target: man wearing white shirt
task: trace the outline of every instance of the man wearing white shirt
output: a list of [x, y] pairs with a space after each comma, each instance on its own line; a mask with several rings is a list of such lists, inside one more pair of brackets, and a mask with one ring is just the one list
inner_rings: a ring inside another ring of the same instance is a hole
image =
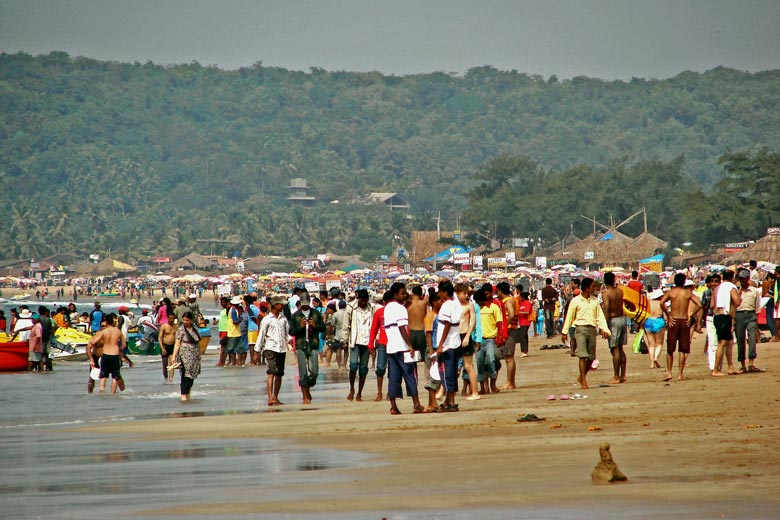
[[[343, 326], [349, 347], [349, 377], [350, 389], [347, 399], [352, 400], [362, 401], [362, 393], [368, 372], [369, 350], [369, 341], [374, 309], [369, 302], [369, 295], [367, 289], [359, 289], [356, 293], [356, 305], [350, 308]], [[354, 388], [356, 377], [359, 375], [358, 391], [356, 396]]]
[[412, 397], [414, 408], [414, 413], [423, 413], [424, 409], [420, 404], [418, 397], [416, 369], [415, 362], [405, 363], [404, 358], [404, 353], [412, 353], [408, 324], [408, 314], [404, 304], [409, 296], [404, 284], [396, 281], [390, 288], [390, 295], [392, 299], [385, 308], [384, 315], [384, 327], [387, 337], [388, 377], [388, 394], [391, 404], [390, 415], [397, 415], [401, 413], [397, 406], [396, 401], [401, 395], [401, 378], [405, 381], [408, 396]]
[[254, 350], [259, 353], [264, 353], [267, 366], [267, 384], [268, 406], [282, 405], [278, 398], [283, 375], [288, 347], [289, 323], [283, 313], [284, 299], [277, 298], [272, 301], [270, 313], [263, 318], [260, 325], [257, 342], [255, 343]]
[[728, 375], [734, 375], [739, 374], [734, 366], [732, 353], [734, 341], [733, 331], [734, 327], [733, 321], [736, 313], [736, 309], [741, 303], [739, 291], [732, 281], [734, 277], [734, 270], [725, 270], [722, 276], [722, 282], [714, 288], [710, 305], [713, 310], [713, 321], [716, 331], [716, 335], [718, 342], [714, 369], [710, 375], [720, 377], [727, 375], [721, 371], [724, 353], [728, 364]]
[[438, 315], [438, 322], [436, 342], [437, 348], [436, 352], [439, 362], [440, 372], [443, 365], [443, 374], [442, 381], [446, 393], [445, 402], [440, 408], [441, 411], [458, 411], [458, 407], [455, 403], [455, 396], [457, 392], [457, 349], [462, 345], [459, 330], [462, 308], [460, 302], [454, 296], [454, 287], [450, 281], [441, 281], [438, 286], [438, 295], [442, 302]]

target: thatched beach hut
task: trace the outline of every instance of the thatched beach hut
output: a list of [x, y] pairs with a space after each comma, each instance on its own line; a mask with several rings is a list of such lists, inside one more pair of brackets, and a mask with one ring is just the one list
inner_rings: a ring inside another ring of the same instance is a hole
[[780, 264], [780, 227], [771, 227], [767, 229], [767, 235], [758, 240], [750, 246], [724, 259], [723, 263], [727, 265], [748, 262], [749, 260], [764, 261], [774, 264]]

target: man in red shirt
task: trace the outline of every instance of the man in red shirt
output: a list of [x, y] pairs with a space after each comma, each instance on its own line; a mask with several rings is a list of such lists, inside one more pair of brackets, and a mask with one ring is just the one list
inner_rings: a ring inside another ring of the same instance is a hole
[[386, 349], [387, 341], [387, 335], [384, 328], [384, 306], [392, 300], [391, 292], [387, 291], [383, 294], [382, 305], [377, 307], [374, 313], [369, 338], [369, 349], [375, 349], [376, 355], [376, 368], [375, 372], [377, 377], [377, 395], [374, 401], [380, 403], [383, 399], [383, 381], [387, 367], [387, 353]]
[[632, 271], [631, 276], [631, 280], [628, 282], [627, 286], [641, 294], [641, 293], [645, 292], [643, 283], [639, 279], [639, 273], [636, 271]]
[[528, 331], [531, 325], [530, 316], [532, 312], [532, 303], [529, 298], [529, 292], [524, 291], [520, 293], [520, 299], [517, 304], [518, 326], [518, 332], [521, 351], [521, 357], [528, 357], [529, 340]]

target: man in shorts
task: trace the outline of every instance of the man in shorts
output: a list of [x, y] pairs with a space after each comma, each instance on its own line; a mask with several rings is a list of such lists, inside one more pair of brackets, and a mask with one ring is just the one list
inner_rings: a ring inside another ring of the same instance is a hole
[[41, 322], [38, 314], [32, 313], [31, 318], [33, 324], [28, 341], [28, 366], [27, 371], [32, 372], [33, 370], [42, 371], [44, 350], [43, 343], [43, 331]]
[[173, 369], [168, 369], [176, 361], [170, 357], [173, 354], [177, 327], [170, 320], [159, 327], [159, 342], [163, 368], [164, 380], [167, 384], [173, 384]]
[[724, 354], [726, 355], [728, 366], [728, 375], [734, 375], [738, 374], [733, 362], [734, 328], [734, 320], [736, 309], [741, 303], [741, 298], [738, 290], [733, 281], [735, 273], [731, 270], [725, 270], [722, 275], [722, 282], [714, 288], [710, 306], [713, 310], [713, 323], [715, 327], [718, 344], [715, 359], [715, 366], [711, 376], [720, 377], [727, 375], [721, 371]]
[[506, 384], [500, 388], [503, 390], [512, 389], [517, 388], [515, 379], [516, 373], [515, 354], [516, 346], [519, 341], [517, 302], [511, 294], [511, 285], [507, 282], [499, 282], [497, 286], [498, 299], [503, 303], [507, 327], [507, 339], [503, 346], [499, 349], [506, 364]]
[[[675, 287], [665, 293], [659, 302], [667, 323], [667, 369], [664, 381], [672, 380], [672, 370], [675, 352], [679, 347], [679, 367], [678, 380], [683, 380], [685, 366], [690, 350], [691, 337], [690, 328], [690, 319], [692, 315], [696, 315], [701, 306], [699, 299], [689, 290], [685, 289], [686, 279], [685, 273], [677, 273], [674, 278]], [[670, 309], [665, 305], [668, 300], [670, 304]]]
[[100, 330], [88, 341], [87, 352], [91, 368], [97, 366], [91, 352], [94, 347], [102, 345], [103, 351], [100, 361], [100, 381], [99, 392], [105, 391], [106, 383], [109, 376], [113, 377], [111, 389], [112, 395], [116, 393], [117, 388], [124, 392], [125, 386], [121, 373], [121, 366], [123, 358], [129, 365], [129, 360], [123, 353], [126, 346], [122, 333], [115, 325], [116, 315], [112, 314], [105, 315], [106, 327]]
[[614, 376], [608, 384], [617, 384], [627, 382], [626, 373], [627, 359], [624, 348], [627, 342], [627, 334], [626, 319], [623, 312], [623, 292], [621, 288], [615, 286], [615, 275], [611, 271], [604, 275], [605, 290], [602, 294], [602, 308], [607, 320], [610, 332], [608, 343], [612, 356]]
[[580, 285], [580, 295], [573, 298], [569, 306], [563, 328], [562, 341], [567, 342], [567, 332], [573, 325], [577, 344], [576, 354], [578, 358], [579, 370], [578, 381], [583, 389], [589, 389], [586, 378], [587, 374], [590, 370], [596, 355], [596, 343], [597, 333], [601, 334], [602, 338], [607, 339], [610, 335], [609, 328], [603, 311], [596, 297], [592, 295], [594, 280], [590, 278], [584, 278]]
[[257, 341], [254, 347], [255, 352], [264, 353], [266, 362], [268, 406], [276, 406], [284, 404], [278, 398], [283, 376], [286, 359], [286, 352], [288, 351], [289, 323], [282, 310], [286, 303], [283, 298], [276, 297], [272, 300], [271, 311], [261, 320]]
[[426, 341], [424, 320], [427, 313], [428, 301], [427, 295], [423, 295], [422, 287], [416, 286], [412, 288], [412, 293], [407, 303], [407, 306], [409, 331], [412, 348], [420, 353], [422, 359], [426, 354], [427, 348]]

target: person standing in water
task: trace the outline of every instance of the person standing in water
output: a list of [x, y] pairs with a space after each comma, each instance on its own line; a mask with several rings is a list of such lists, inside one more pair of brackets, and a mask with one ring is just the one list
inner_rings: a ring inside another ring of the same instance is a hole
[[180, 384], [181, 401], [185, 402], [190, 400], [190, 396], [194, 381], [201, 372], [200, 337], [198, 329], [193, 323], [193, 315], [191, 311], [187, 311], [181, 316], [182, 324], [176, 329], [175, 336], [175, 345], [173, 351], [173, 355], [175, 362], [172, 368], [180, 368], [181, 379]]

